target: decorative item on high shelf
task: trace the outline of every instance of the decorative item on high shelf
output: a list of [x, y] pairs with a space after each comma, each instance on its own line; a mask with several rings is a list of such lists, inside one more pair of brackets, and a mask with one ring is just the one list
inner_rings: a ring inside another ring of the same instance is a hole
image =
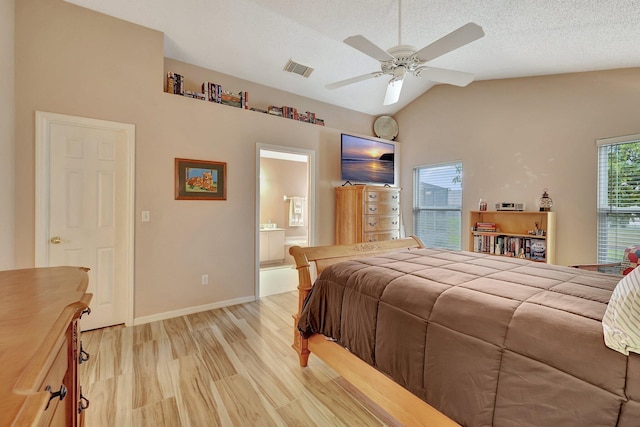
[[543, 193], [541, 197], [538, 202], [540, 212], [546, 212], [550, 211], [552, 206], [553, 206], [553, 202], [551, 198], [549, 197], [547, 188], [543, 188]]
[[374, 131], [377, 137], [389, 140], [395, 140], [398, 134], [398, 125], [394, 118], [384, 115], [377, 118], [374, 123]]

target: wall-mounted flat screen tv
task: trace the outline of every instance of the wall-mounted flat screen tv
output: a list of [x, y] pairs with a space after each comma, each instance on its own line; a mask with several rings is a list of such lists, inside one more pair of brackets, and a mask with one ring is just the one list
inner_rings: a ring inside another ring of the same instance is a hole
[[394, 144], [346, 134], [341, 134], [341, 178], [354, 184], [359, 183], [394, 184], [394, 154], [395, 148]]

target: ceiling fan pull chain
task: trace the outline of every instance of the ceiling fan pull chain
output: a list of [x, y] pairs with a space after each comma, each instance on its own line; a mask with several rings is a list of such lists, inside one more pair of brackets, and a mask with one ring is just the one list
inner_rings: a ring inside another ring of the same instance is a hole
[[401, 24], [402, 8], [402, 0], [399, 0], [398, 13], [398, 45], [402, 45], [401, 32], [401, 28], [402, 28]]

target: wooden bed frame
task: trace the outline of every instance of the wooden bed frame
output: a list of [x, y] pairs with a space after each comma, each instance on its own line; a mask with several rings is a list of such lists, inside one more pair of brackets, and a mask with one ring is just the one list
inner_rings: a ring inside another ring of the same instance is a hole
[[316, 276], [328, 266], [334, 263], [406, 249], [425, 248], [419, 238], [411, 237], [405, 239], [337, 246], [299, 247], [294, 246], [288, 251], [294, 258], [298, 272], [299, 284], [298, 312], [294, 316], [294, 341], [292, 346], [299, 355], [300, 366], [306, 367], [311, 351], [344, 378], [403, 425], [410, 426], [457, 426], [458, 424], [417, 397], [382, 373], [334, 342], [326, 339], [323, 335], [316, 334], [308, 339], [303, 338], [297, 328], [304, 301], [311, 290]]

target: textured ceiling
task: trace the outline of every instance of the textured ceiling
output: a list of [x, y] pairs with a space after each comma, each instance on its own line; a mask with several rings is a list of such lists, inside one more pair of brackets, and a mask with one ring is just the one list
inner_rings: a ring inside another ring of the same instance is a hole
[[[333, 90], [326, 89], [325, 84], [379, 70], [379, 62], [341, 42], [348, 36], [360, 34], [385, 50], [400, 44], [408, 44], [420, 49], [468, 22], [475, 22], [484, 28], [485, 37], [429, 62], [431, 66], [476, 73], [476, 80], [495, 79], [640, 66], [640, 0], [403, 0], [401, 6], [401, 28], [398, 32], [398, 0], [232, 0], [66, 0], [72, 3], [164, 32], [165, 56], [321, 101], [373, 115], [393, 114], [432, 87], [434, 82], [407, 75], [399, 103], [384, 107], [382, 103], [389, 76], [384, 76]], [[289, 58], [315, 69], [309, 78], [282, 71]]]

